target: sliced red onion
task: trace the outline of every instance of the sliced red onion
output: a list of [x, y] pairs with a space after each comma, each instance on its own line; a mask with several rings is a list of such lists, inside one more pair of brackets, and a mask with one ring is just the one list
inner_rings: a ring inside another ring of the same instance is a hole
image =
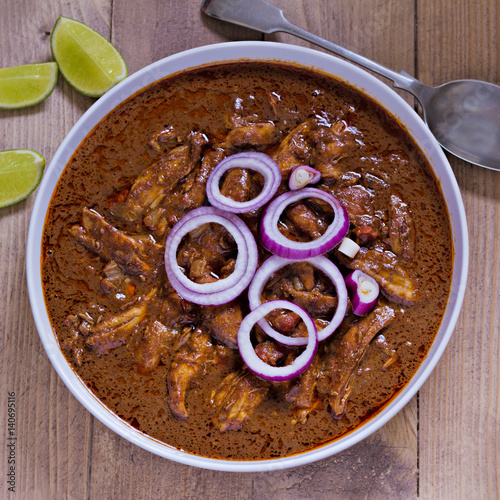
[[354, 315], [363, 316], [369, 313], [374, 307], [377, 301], [379, 294], [379, 285], [374, 279], [363, 272], [359, 270], [355, 270], [344, 279], [347, 287], [351, 293], [351, 301]]
[[[217, 305], [227, 303], [241, 294], [250, 283], [257, 267], [258, 261], [258, 252], [255, 240], [251, 232], [243, 221], [236, 215], [211, 207], [201, 207], [190, 212], [180, 219], [168, 234], [165, 249], [165, 267], [169, 281], [182, 298], [201, 305]], [[234, 271], [226, 278], [220, 279], [212, 283], [201, 284], [193, 282], [182, 271], [177, 262], [177, 249], [183, 237], [191, 231], [206, 223], [218, 223], [228, 230], [234, 239], [238, 249], [238, 253]]]
[[[318, 344], [318, 334], [314, 323], [312, 319], [305, 310], [293, 303], [283, 300], [276, 300], [264, 303], [249, 313], [242, 321], [237, 336], [238, 346], [241, 357], [249, 369], [258, 376], [267, 380], [278, 382], [289, 380], [301, 374], [311, 363], [317, 350]], [[308, 337], [303, 339], [306, 346], [305, 350], [289, 365], [277, 367], [269, 365], [260, 359], [255, 352], [251, 339], [251, 332], [255, 324], [271, 311], [279, 308], [291, 310], [300, 316], [307, 328], [308, 332]]]
[[[335, 265], [327, 258], [323, 256], [317, 256], [309, 259], [303, 259], [324, 273], [332, 282], [336, 290], [338, 302], [336, 310], [329, 324], [318, 333], [318, 340], [322, 341], [329, 337], [339, 326], [342, 322], [347, 312], [348, 296], [346, 287], [343, 276]], [[250, 310], [254, 310], [261, 305], [261, 294], [270, 277], [278, 270], [293, 263], [289, 260], [276, 256], [270, 256], [261, 266], [255, 274], [248, 292]], [[289, 337], [285, 336], [273, 329], [265, 319], [259, 320], [259, 325], [264, 331], [268, 335], [285, 345], [293, 346], [304, 345], [308, 339], [301, 337]]]
[[[294, 260], [302, 260], [327, 253], [343, 240], [347, 233], [349, 226], [349, 219], [347, 211], [338, 199], [326, 191], [315, 188], [304, 188], [297, 191], [289, 191], [279, 196], [268, 205], [261, 220], [259, 230], [262, 245], [270, 252], [281, 257]], [[323, 235], [309, 242], [299, 242], [288, 239], [278, 230], [278, 222], [281, 215], [287, 206], [305, 198], [317, 198], [326, 202], [334, 209], [334, 219]]]
[[314, 184], [318, 183], [321, 178], [321, 172], [309, 166], [305, 165], [301, 165], [293, 168], [289, 176], [288, 186], [290, 190], [295, 190], [300, 189], [304, 187], [309, 184]]
[[[206, 186], [207, 197], [211, 205], [220, 209], [236, 213], [244, 213], [255, 210], [266, 204], [274, 195], [280, 185], [282, 177], [281, 172], [277, 163], [264, 153], [254, 152], [244, 152], [235, 154], [225, 158], [217, 165], [208, 178]], [[225, 196], [220, 191], [219, 185], [221, 178], [225, 172], [234, 168], [244, 168], [252, 170], [261, 174], [264, 178], [264, 186], [260, 194], [251, 200], [244, 202], [239, 202]]]

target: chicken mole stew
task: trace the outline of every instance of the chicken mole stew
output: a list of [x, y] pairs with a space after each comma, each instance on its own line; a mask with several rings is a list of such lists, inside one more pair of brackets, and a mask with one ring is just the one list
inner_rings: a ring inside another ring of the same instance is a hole
[[373, 100], [332, 77], [286, 63], [242, 62], [216, 64], [187, 71], [156, 82], [120, 105], [99, 123], [78, 148], [60, 178], [50, 205], [44, 231], [42, 256], [45, 299], [52, 325], [68, 362], [101, 401], [133, 427], [173, 447], [201, 456], [234, 460], [254, 460], [288, 456], [328, 443], [359, 426], [387, 403], [412, 377], [430, 348], [444, 314], [450, 286], [453, 254], [449, 219], [443, 196], [428, 164], [407, 132]]

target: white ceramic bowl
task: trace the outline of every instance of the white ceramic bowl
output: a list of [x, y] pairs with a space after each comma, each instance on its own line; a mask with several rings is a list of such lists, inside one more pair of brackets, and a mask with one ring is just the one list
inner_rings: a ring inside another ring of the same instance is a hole
[[[268, 471], [302, 465], [330, 456], [351, 446], [365, 438], [386, 423], [413, 397], [432, 371], [444, 351], [454, 328], [462, 303], [466, 284], [468, 263], [468, 239], [465, 213], [459, 189], [446, 157], [427, 127], [411, 107], [389, 87], [363, 70], [341, 59], [316, 51], [297, 46], [265, 42], [232, 42], [197, 48], [168, 57], [149, 66], [130, 76], [97, 101], [79, 120], [61, 144], [46, 171], [37, 195], [30, 224], [27, 245], [27, 280], [32, 311], [41, 340], [56, 371], [73, 394], [92, 414], [111, 429], [129, 441], [156, 454], [181, 463], [209, 469], [232, 471]], [[290, 62], [318, 69], [335, 76], [372, 97], [404, 125], [427, 157], [441, 186], [448, 208], [451, 221], [454, 249], [453, 253], [454, 263], [451, 291], [443, 321], [436, 338], [426, 358], [410, 382], [381, 412], [351, 433], [331, 443], [301, 454], [279, 459], [241, 462], [211, 459], [192, 455], [175, 449], [138, 431], [115, 415], [97, 399], [68, 364], [61, 351], [51, 326], [44, 303], [41, 279], [41, 241], [46, 212], [58, 179], [74, 151], [94, 126], [116, 106], [135, 92], [157, 80], [185, 69], [209, 63], [242, 59], [275, 60]]]

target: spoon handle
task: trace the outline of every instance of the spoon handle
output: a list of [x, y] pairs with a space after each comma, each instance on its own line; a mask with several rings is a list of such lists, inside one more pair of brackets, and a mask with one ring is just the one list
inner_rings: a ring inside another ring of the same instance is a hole
[[424, 85], [420, 82], [405, 72], [399, 73], [393, 70], [305, 30], [289, 22], [285, 17], [282, 10], [264, 0], [205, 0], [202, 6], [202, 11], [206, 14], [219, 19], [241, 25], [264, 33], [283, 32], [296, 36], [330, 51], [361, 66], [393, 81], [395, 87], [405, 90], [418, 97]]
[[362, 55], [358, 54], [303, 29], [290, 23], [285, 18], [285, 23], [281, 26], [279, 31], [285, 32], [301, 38], [305, 40], [328, 50], [344, 58], [393, 81], [396, 87], [413, 93], [412, 89], [420, 82], [408, 74], [404, 72], [399, 73]]

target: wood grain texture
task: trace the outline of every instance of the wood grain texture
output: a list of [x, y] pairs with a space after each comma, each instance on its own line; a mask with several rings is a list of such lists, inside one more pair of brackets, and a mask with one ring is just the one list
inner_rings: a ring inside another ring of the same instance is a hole
[[[236, 474], [196, 469], [162, 459], [127, 442], [91, 416], [70, 393], [51, 366], [38, 337], [30, 311], [26, 284], [24, 250], [34, 197], [0, 211], [0, 412], [0, 498], [33, 499], [220, 499], [411, 499], [500, 498], [500, 355], [499, 344], [500, 318], [500, 175], [450, 158], [465, 202], [471, 241], [471, 267], [464, 308], [449, 346], [433, 374], [414, 399], [397, 416], [370, 438], [335, 456], [307, 466], [268, 473]], [[458, 1], [439, 0], [274, 0], [291, 22], [397, 70], [405, 70], [431, 85], [455, 78], [475, 78], [498, 82], [500, 68], [498, 38], [500, 11], [497, 0]], [[0, 18], [0, 67], [50, 60], [49, 34], [58, 16], [63, 15], [82, 20], [112, 40], [125, 57], [131, 73], [160, 58], [196, 46], [232, 40], [263, 39], [262, 34], [203, 17], [199, 13], [201, 1], [121, 0], [42, 0], [35, 5], [27, 0], [3, 0]], [[0, 111], [0, 149], [27, 148], [38, 150], [49, 161], [69, 129], [94, 101], [75, 92], [60, 78], [53, 95], [41, 105], [24, 111]], [[16, 472], [16, 494], [7, 491], [7, 393], [16, 392], [17, 417]], [[266, 38], [301, 45], [309, 44], [281, 33]]]
[[[2, 258], [0, 297], [1, 356], [0, 361], [0, 420], [2, 428], [2, 449], [7, 439], [7, 392], [15, 392], [17, 413], [16, 480], [16, 493], [13, 498], [47, 499], [52, 498], [85, 498], [85, 487], [89, 466], [90, 427], [92, 418], [71, 395], [52, 368], [37, 334], [30, 311], [26, 282], [24, 257], [29, 219], [34, 200], [33, 196], [12, 207], [0, 209], [0, 254]], [[106, 36], [109, 34], [110, 6], [109, 2], [41, 2], [35, 10], [31, 1], [3, 3], [0, 21], [1, 66], [7, 66], [52, 60], [49, 43], [50, 32], [59, 14], [77, 18], [93, 26]], [[26, 148], [38, 150], [49, 161], [66, 133], [93, 101], [73, 91], [60, 77], [59, 82], [51, 97], [39, 106], [23, 110], [0, 112], [0, 149]], [[4, 473], [0, 488], [0, 498], [8, 498], [6, 475], [8, 468], [6, 453], [0, 453], [0, 468]]]
[[[348, 2], [340, 0], [325, 1], [319, 0], [304, 2], [288, 2], [284, 0], [277, 0], [273, 3], [281, 8], [290, 22], [339, 45], [397, 71], [405, 71], [411, 74], [415, 74], [415, 4], [414, 0], [353, 0]], [[287, 34], [279, 33], [267, 36], [271, 40], [306, 46], [325, 52], [326, 50]], [[400, 90], [396, 91], [413, 107], [414, 97]], [[392, 82], [373, 73], [377, 77], [392, 86]], [[390, 28], [398, 25], [396, 30]]]
[[[422, 498], [500, 498], [500, 356], [499, 343], [500, 321], [500, 270], [498, 246], [500, 239], [500, 174], [449, 157], [462, 192], [468, 219], [471, 257], [468, 284], [462, 314], [447, 351], [428, 382], [420, 392], [420, 472], [422, 480], [420, 490]], [[500, 67], [500, 55], [498, 41], [498, 23], [500, 8], [498, 2], [477, 1], [437, 2], [430, 1], [419, 1], [418, 16], [418, 77], [425, 83], [436, 85], [455, 79], [465, 78], [480, 79], [498, 83]]]

